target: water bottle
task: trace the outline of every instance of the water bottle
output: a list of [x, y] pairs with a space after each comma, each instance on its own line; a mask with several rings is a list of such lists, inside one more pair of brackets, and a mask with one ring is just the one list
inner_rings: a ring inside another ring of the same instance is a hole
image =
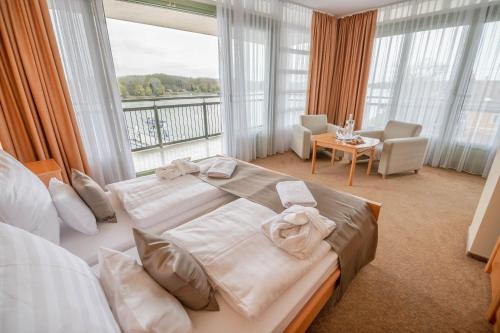
[[347, 121], [346, 122], [346, 130], [347, 128], [346, 138], [347, 138], [351, 139], [353, 136], [354, 128], [354, 124], [353, 115], [351, 114], [349, 114], [349, 117]]

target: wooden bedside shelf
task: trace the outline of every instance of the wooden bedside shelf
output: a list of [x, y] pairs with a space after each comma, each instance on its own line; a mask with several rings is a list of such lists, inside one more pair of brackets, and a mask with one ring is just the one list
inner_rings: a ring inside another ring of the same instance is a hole
[[46, 160], [32, 162], [24, 163], [25, 166], [40, 178], [47, 187], [50, 179], [54, 177], [62, 181], [63, 181], [61, 169], [54, 159]]
[[490, 306], [487, 311], [486, 315], [486, 319], [491, 323], [495, 325], [495, 332], [500, 332], [500, 320], [499, 316], [500, 312], [500, 238], [499, 238], [486, 266], [485, 271], [490, 274], [491, 281], [492, 295], [492, 300]]

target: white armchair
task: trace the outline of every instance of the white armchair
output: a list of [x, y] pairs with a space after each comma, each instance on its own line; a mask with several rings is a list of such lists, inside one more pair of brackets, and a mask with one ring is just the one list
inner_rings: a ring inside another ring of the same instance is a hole
[[311, 136], [324, 133], [336, 133], [338, 127], [335, 125], [327, 123], [327, 115], [301, 115], [300, 123], [293, 126], [291, 148], [300, 158], [307, 159], [310, 157], [311, 149]]
[[428, 142], [427, 138], [418, 136], [422, 129], [421, 125], [390, 120], [387, 124], [384, 130], [374, 131], [358, 131], [355, 133], [362, 136], [376, 138], [382, 142], [376, 148], [375, 160], [379, 160], [378, 173], [382, 174], [385, 179], [385, 175], [409, 171], [413, 171], [417, 172], [423, 165], [424, 158]]

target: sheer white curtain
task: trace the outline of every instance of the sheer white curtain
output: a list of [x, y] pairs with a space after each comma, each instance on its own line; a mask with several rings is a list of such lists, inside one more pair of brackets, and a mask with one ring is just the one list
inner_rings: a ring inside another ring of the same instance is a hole
[[306, 103], [310, 40], [310, 32], [312, 13], [310, 9], [284, 1], [268, 0], [241, 1], [227, 0], [217, 0], [217, 14], [219, 43], [221, 98], [221, 109], [223, 116], [223, 131], [224, 153], [245, 160], [250, 160], [285, 151], [289, 148], [292, 125], [298, 122], [299, 116], [304, 113]]
[[493, 155], [500, 145], [500, 14], [498, 1], [478, 0], [414, 0], [396, 4], [379, 9], [377, 27], [363, 123], [363, 127], [368, 129], [382, 128], [389, 119], [415, 122], [423, 125], [422, 135], [429, 137], [430, 141], [426, 158], [426, 164], [456, 169], [486, 176], [491, 166]]
[[135, 177], [135, 173], [121, 105], [108, 36], [102, 0], [48, 0], [52, 20], [77, 120], [89, 161], [93, 178], [102, 185]]

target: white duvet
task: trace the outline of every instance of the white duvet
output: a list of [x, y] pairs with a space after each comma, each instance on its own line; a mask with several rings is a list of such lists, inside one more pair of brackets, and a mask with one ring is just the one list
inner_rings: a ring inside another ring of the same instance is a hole
[[191, 253], [201, 263], [214, 285], [228, 303], [238, 312], [248, 318], [254, 318], [265, 310], [284, 292], [309, 271], [308, 270], [331, 250], [329, 245], [323, 240], [309, 258], [302, 260], [288, 254], [274, 245], [262, 232], [260, 228], [261, 223], [277, 214], [265, 207], [244, 199], [238, 199], [212, 212], [164, 233], [179, 245]]
[[117, 196], [121, 203], [124, 209], [129, 215], [136, 226], [143, 228], [147, 228], [165, 220], [229, 195], [225, 192], [215, 187], [204, 182], [197, 177], [189, 174], [174, 179], [168, 180], [162, 179], [154, 175], [151, 176], [141, 177], [131, 180], [107, 185], [107, 188]]

